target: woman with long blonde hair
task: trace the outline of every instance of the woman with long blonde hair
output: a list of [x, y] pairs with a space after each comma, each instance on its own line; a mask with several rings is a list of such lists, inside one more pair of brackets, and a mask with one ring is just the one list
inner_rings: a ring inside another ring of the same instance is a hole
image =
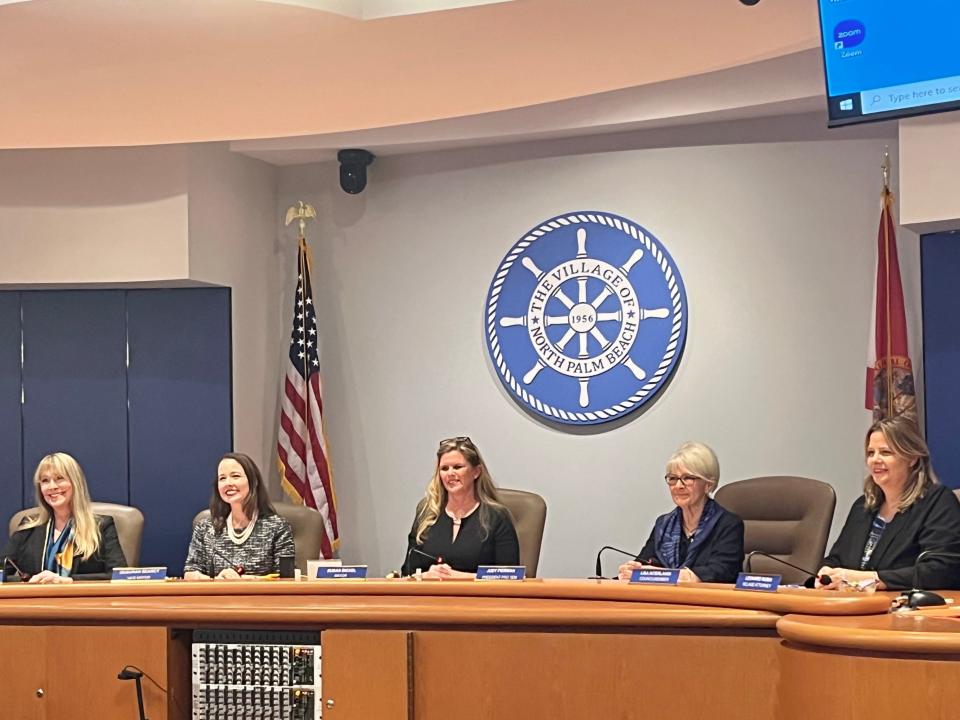
[[403, 573], [408, 575], [420, 571], [424, 576], [440, 579], [469, 578], [474, 576], [479, 565], [519, 565], [519, 542], [510, 513], [500, 501], [496, 488], [477, 447], [468, 437], [456, 437], [441, 441], [436, 456], [436, 466], [424, 497], [419, 504], [409, 538]]
[[69, 582], [75, 579], [89, 580], [110, 578], [114, 567], [126, 566], [113, 518], [93, 514], [86, 479], [80, 466], [73, 457], [58, 451], [46, 456], [39, 462], [33, 478], [38, 512], [24, 519], [19, 528], [10, 539], [3, 554], [9, 567], [3, 569], [8, 574], [12, 570], [25, 579], [37, 583]]

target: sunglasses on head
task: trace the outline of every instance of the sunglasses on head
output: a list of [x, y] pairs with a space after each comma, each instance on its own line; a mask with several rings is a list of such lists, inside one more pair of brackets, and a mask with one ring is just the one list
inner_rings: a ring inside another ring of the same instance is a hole
[[466, 444], [473, 446], [472, 441], [469, 436], [457, 436], [441, 440], [440, 445], [457, 444], [455, 445]]

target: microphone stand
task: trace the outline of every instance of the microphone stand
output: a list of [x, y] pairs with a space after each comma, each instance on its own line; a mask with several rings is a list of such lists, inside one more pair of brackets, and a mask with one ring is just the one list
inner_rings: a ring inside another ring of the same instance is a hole
[[919, 571], [921, 561], [929, 557], [936, 557], [960, 559], [960, 553], [931, 550], [925, 550], [918, 555], [914, 568], [913, 586], [911, 590], [902, 592], [895, 602], [899, 602], [899, 607], [906, 607], [913, 610], [923, 607], [946, 605], [946, 600], [939, 594], [932, 591], [919, 589]]
[[227, 564], [227, 566], [237, 572], [240, 576], [244, 575], [245, 569], [243, 565], [234, 564], [228, 557], [212, 546], [211, 551], [218, 557]]
[[142, 690], [142, 685], [141, 680], [144, 672], [132, 668], [129, 666], [125, 666], [116, 677], [121, 680], [135, 680], [137, 696], [139, 716], [139, 720], [148, 720], [145, 713]]
[[411, 572], [409, 564], [411, 555], [415, 553], [430, 560], [435, 564], [441, 564], [443, 561], [441, 557], [436, 557], [423, 551], [422, 551], [415, 547], [411, 547], [408, 551], [402, 568], [401, 569], [401, 577], [404, 571], [407, 571], [407, 576], [413, 575], [415, 573]]
[[821, 585], [830, 585], [833, 579], [828, 575], [824, 574], [817, 577], [815, 573], [791, 563], [777, 556], [758, 550], [754, 550], [747, 554], [744, 564], [744, 571], [748, 573], [752, 573], [752, 559], [756, 555], [773, 560], [793, 569], [797, 570], [807, 575], [809, 579], [803, 584], [809, 588], [813, 588], [815, 583], [806, 584], [815, 578], [820, 581]]
[[608, 545], [602, 547], [597, 554], [595, 565], [595, 575], [589, 578], [591, 580], [600, 580], [605, 579], [602, 574], [602, 570], [601, 557], [604, 551], [611, 550], [619, 553], [632, 559], [636, 559], [636, 554]]
[[[20, 568], [16, 564], [11, 557], [8, 556], [3, 558], [2, 572], [0, 572], [0, 577], [2, 577], [2, 582], [27, 582], [31, 576], [26, 573]], [[7, 570], [8, 568], [12, 568], [14, 572], [13, 575], [8, 575]]]

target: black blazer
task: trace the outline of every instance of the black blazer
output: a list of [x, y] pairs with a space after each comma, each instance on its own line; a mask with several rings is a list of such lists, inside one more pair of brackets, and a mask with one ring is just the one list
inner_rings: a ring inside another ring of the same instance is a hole
[[[686, 565], [692, 571], [704, 582], [733, 583], [741, 571], [744, 559], [744, 525], [742, 519], [718, 505], [721, 514], [710, 534], [701, 545], [693, 565]], [[663, 564], [656, 554], [654, 535], [656, 531], [652, 530], [641, 552], [634, 559], [647, 564]]]
[[[111, 579], [113, 567], [122, 567], [126, 565], [126, 560], [120, 545], [113, 517], [96, 515], [100, 527], [101, 541], [97, 551], [90, 559], [75, 554], [70, 576], [76, 580], [90, 580]], [[9, 540], [3, 554], [3, 558], [10, 558], [27, 574], [32, 576], [43, 570], [43, 552], [46, 536], [46, 524], [16, 531]], [[26, 517], [22, 523], [30, 522]]]
[[[929, 550], [960, 554], [960, 504], [952, 490], [936, 484], [921, 498], [909, 508], [897, 513], [885, 529], [865, 569], [876, 571], [887, 588], [894, 590], [913, 588], [914, 568], [918, 556], [922, 551]], [[862, 555], [876, 512], [865, 508], [865, 499], [862, 495], [853, 505], [841, 531], [828, 556], [823, 559], [823, 566], [859, 569]], [[960, 589], [960, 559], [928, 557], [920, 564], [919, 585], [927, 589]]]

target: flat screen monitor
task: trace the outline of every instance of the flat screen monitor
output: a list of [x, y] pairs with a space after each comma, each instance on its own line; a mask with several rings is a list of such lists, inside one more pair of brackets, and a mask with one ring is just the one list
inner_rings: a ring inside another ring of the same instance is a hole
[[960, 0], [818, 0], [828, 102], [829, 127], [943, 111], [960, 108]]

